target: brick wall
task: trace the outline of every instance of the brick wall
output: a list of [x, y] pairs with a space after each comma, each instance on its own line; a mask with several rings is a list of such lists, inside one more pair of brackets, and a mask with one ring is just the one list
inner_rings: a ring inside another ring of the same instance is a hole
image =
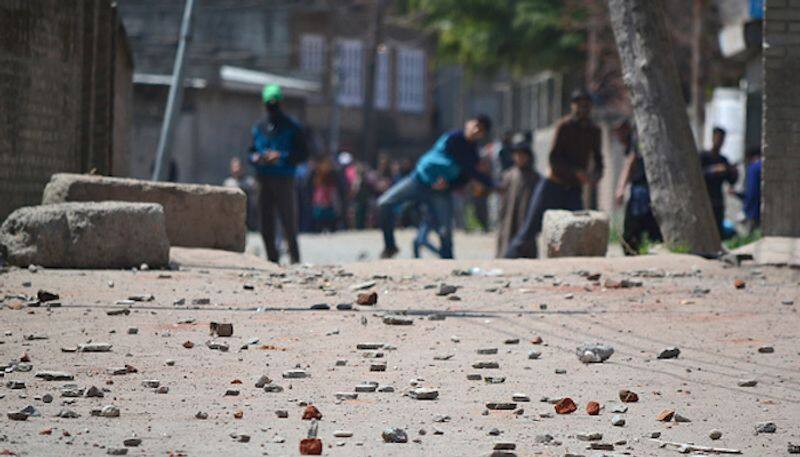
[[110, 112], [113, 72], [109, 67], [110, 44], [103, 42], [103, 22], [111, 17], [110, 0], [5, 0], [0, 3], [0, 118], [0, 222], [17, 207], [40, 203], [43, 188], [52, 173], [64, 171], [74, 172], [97, 168], [101, 172], [106, 172], [111, 145]]
[[800, 86], [797, 82], [797, 77], [800, 73], [800, 0], [765, 0], [764, 38], [764, 99], [762, 220], [765, 235], [800, 237], [800, 139]]

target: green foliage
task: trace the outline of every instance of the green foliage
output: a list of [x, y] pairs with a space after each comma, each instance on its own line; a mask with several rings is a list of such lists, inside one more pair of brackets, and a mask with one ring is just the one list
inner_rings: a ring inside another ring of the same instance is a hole
[[731, 238], [723, 242], [724, 246], [729, 250], [733, 250], [756, 241], [763, 237], [762, 233], [760, 229], [757, 229], [747, 234], [743, 235], [738, 234]]
[[585, 12], [579, 9], [568, 9], [563, 0], [405, 0], [400, 2], [400, 10], [409, 14], [422, 14], [424, 24], [438, 32], [439, 55], [444, 60], [460, 64], [475, 73], [490, 73], [506, 68], [519, 75], [523, 72], [548, 68], [557, 69], [579, 62], [582, 57], [581, 45], [584, 41], [584, 33], [569, 29], [569, 24], [580, 22], [585, 16]]

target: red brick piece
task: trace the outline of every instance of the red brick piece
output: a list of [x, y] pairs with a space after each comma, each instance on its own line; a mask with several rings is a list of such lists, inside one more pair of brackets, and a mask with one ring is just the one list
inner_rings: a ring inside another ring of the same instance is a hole
[[587, 413], [588, 414], [594, 416], [594, 415], [598, 415], [600, 411], [600, 405], [599, 403], [594, 401], [590, 401], [587, 405], [586, 409]]
[[743, 289], [746, 287], [746, 283], [744, 280], [740, 279], [736, 279], [734, 283], [734, 287], [737, 289]]
[[639, 398], [637, 394], [627, 389], [619, 390], [619, 396], [620, 400], [624, 403], [631, 403], [638, 402]]
[[315, 419], [319, 420], [323, 417], [321, 413], [314, 405], [308, 405], [305, 410], [302, 417], [303, 420], [308, 420]]
[[361, 293], [358, 295], [356, 303], [363, 306], [372, 306], [376, 305], [378, 300], [378, 296], [377, 292], [373, 292], [369, 293]]
[[555, 410], [557, 414], [569, 414], [577, 410], [577, 406], [571, 398], [565, 397], [555, 404]]
[[668, 422], [672, 420], [675, 414], [675, 410], [663, 410], [658, 414], [656, 420], [664, 422]]
[[301, 440], [300, 445], [300, 455], [322, 455], [322, 441], [318, 438], [307, 438]]

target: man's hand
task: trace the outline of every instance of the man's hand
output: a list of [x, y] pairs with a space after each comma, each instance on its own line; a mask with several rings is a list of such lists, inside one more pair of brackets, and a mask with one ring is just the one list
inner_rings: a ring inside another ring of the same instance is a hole
[[586, 172], [578, 170], [576, 172], [575, 170], [575, 175], [579, 181], [582, 185], [588, 185], [592, 183]]
[[431, 186], [433, 190], [440, 191], [446, 190], [449, 186], [448, 182], [442, 177], [440, 176]]
[[273, 164], [277, 162], [280, 158], [281, 156], [280, 152], [272, 150], [270, 150], [265, 152], [265, 153], [262, 157], [262, 161], [263, 161], [267, 164]]
[[621, 189], [617, 189], [615, 193], [615, 202], [617, 206], [621, 206], [624, 202], [625, 193], [625, 189], [623, 188]]

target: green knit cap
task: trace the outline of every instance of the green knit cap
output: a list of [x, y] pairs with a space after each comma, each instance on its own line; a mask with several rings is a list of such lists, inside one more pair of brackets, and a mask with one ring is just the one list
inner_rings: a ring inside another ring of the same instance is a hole
[[262, 99], [264, 103], [277, 102], [282, 100], [282, 91], [279, 85], [273, 84], [265, 85], [265, 86], [262, 92]]

